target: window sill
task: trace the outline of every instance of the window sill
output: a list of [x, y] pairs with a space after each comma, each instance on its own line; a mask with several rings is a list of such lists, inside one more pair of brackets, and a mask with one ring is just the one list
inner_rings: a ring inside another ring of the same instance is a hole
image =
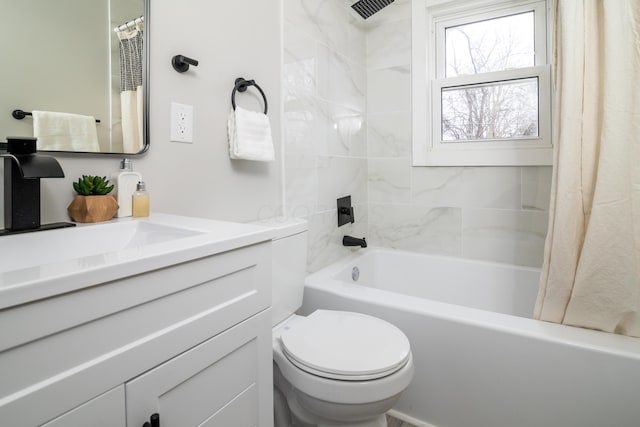
[[553, 149], [550, 147], [541, 147], [539, 148], [518, 148], [488, 149], [484, 148], [463, 150], [425, 150], [421, 153], [414, 149], [413, 166], [547, 166], [553, 164]]

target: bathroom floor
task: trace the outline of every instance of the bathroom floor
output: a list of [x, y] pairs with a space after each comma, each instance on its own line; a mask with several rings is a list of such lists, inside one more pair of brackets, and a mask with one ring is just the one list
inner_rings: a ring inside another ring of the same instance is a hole
[[406, 422], [404, 422], [389, 415], [386, 415], [387, 419], [388, 427], [418, 427]]

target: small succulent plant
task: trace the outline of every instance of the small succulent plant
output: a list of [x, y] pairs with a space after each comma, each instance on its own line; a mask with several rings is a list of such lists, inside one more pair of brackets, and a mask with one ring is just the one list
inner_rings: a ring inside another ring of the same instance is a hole
[[81, 175], [83, 176], [76, 181], [78, 182], [73, 182], [73, 187], [76, 192], [80, 195], [86, 196], [91, 195], [105, 195], [109, 193], [113, 190], [114, 186], [110, 184], [109, 180], [105, 177]]

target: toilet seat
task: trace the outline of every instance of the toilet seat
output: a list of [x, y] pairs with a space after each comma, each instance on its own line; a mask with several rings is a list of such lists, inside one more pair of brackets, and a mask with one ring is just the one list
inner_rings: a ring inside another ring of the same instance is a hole
[[390, 375], [402, 368], [410, 358], [410, 346], [407, 337], [395, 326], [381, 319], [358, 313], [322, 310], [318, 310], [281, 332], [280, 339], [281, 347], [286, 358], [293, 364], [305, 372], [325, 378], [347, 381], [360, 381], [377, 379]]

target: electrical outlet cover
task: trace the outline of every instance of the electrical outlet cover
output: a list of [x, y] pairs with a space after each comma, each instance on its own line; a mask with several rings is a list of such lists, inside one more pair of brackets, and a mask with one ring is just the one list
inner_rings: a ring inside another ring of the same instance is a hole
[[171, 131], [170, 140], [174, 142], [185, 142], [189, 143], [193, 142], [193, 106], [189, 105], [172, 102], [171, 105], [171, 114], [170, 120], [171, 126], [170, 133]]

